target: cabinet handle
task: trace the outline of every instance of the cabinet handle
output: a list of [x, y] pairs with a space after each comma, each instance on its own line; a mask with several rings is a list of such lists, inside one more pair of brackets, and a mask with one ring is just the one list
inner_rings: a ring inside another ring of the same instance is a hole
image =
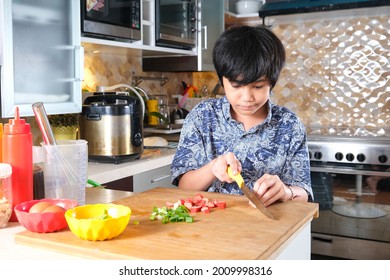
[[[84, 47], [82, 46], [75, 46], [75, 80], [78, 81], [83, 81], [84, 77]], [[77, 63], [80, 62], [82, 63]], [[77, 66], [80, 65], [79, 67]]]
[[332, 243], [333, 241], [332, 237], [324, 236], [313, 234], [312, 235], [312, 239], [315, 240], [328, 243]]
[[208, 43], [207, 45], [208, 34], [207, 25], [203, 26], [202, 28], [204, 31], [204, 43], [203, 50], [207, 50], [207, 47]]
[[157, 178], [153, 179], [152, 178], [150, 182], [153, 183], [166, 179], [170, 177], [172, 175], [164, 175], [164, 176]]

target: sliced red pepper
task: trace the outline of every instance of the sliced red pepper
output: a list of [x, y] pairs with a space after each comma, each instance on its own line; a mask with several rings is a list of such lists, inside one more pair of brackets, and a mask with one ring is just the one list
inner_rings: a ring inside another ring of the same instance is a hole
[[201, 210], [201, 206], [195, 205], [191, 207], [190, 210], [191, 213], [195, 213], [200, 211]]
[[207, 202], [205, 206], [210, 207], [208, 208], [213, 208], [217, 206], [212, 202], [210, 201], [208, 202]]
[[216, 205], [217, 205], [217, 207], [222, 209], [226, 208], [226, 202], [224, 201], [218, 201]]
[[188, 202], [184, 202], [184, 206], [190, 210], [193, 206], [193, 204], [192, 203], [187, 201]]

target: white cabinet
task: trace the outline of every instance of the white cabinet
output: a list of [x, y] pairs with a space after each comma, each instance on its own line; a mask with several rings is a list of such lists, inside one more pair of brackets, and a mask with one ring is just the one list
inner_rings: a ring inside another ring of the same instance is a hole
[[83, 68], [83, 51], [80, 40], [80, 2], [76, 0], [65, 1], [61, 0], [44, 1], [40, 0], [35, 1], [27, 0], [1, 0], [0, 5], [0, 51], [1, 89], [1, 117], [13, 117], [17, 105], [22, 116], [33, 116], [32, 104], [39, 101], [44, 102], [47, 113], [77, 113], [81, 111], [82, 102], [81, 93], [81, 87]]
[[133, 192], [140, 192], [157, 187], [177, 187], [171, 184], [171, 178], [172, 178], [170, 169], [172, 165], [168, 165], [145, 172], [134, 175], [133, 180]]
[[183, 50], [164, 47], [160, 47], [156, 46], [155, 39], [155, 0], [142, 0], [141, 11], [142, 16], [141, 25], [141, 29], [142, 33], [140, 41], [129, 42], [117, 41], [112, 40], [83, 37], [81, 38], [82, 42], [87, 43], [109, 46], [136, 49], [142, 50], [144, 55], [150, 56], [169, 55], [196, 55], [195, 50]]
[[193, 55], [187, 56], [184, 55], [172, 57], [163, 56], [157, 57], [156, 55], [148, 57], [144, 55], [143, 62], [143, 71], [154, 71], [171, 72], [182, 71], [186, 72], [199, 71], [214, 71], [214, 68], [212, 60], [212, 53], [214, 45], [217, 39], [224, 30], [225, 25], [224, 18], [224, 0], [197, 0], [198, 10], [197, 42]]

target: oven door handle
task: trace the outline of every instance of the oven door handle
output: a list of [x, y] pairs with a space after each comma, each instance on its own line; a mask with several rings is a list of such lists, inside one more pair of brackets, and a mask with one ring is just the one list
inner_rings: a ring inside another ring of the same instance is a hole
[[350, 168], [336, 167], [319, 167], [311, 166], [310, 169], [311, 172], [321, 172], [338, 174], [359, 175], [373, 176], [390, 177], [390, 172], [382, 171], [362, 170]]

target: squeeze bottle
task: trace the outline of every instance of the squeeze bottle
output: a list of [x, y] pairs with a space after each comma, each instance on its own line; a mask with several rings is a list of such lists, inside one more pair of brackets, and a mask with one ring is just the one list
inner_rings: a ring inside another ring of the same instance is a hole
[[[33, 199], [33, 181], [32, 138], [30, 126], [24, 119], [20, 119], [19, 108], [16, 107], [14, 119], [10, 119], [8, 124], [4, 124], [4, 128], [2, 140], [2, 161], [5, 163], [9, 163], [12, 167], [12, 210], [14, 206], [23, 202], [28, 201]], [[9, 221], [14, 222], [18, 221], [14, 211], [13, 212]]]

